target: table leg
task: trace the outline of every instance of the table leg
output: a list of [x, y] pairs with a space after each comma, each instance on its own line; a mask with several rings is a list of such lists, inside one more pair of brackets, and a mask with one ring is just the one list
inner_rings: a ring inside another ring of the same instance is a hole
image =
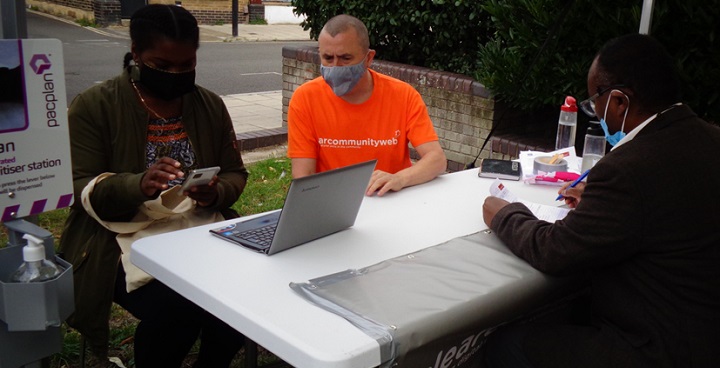
[[251, 340], [246, 337], [245, 342], [245, 368], [257, 368], [257, 357], [258, 353], [257, 348], [257, 344]]

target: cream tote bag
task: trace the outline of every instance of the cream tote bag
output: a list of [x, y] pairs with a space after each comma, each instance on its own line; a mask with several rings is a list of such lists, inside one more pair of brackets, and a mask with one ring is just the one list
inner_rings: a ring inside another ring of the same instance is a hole
[[137, 267], [130, 261], [131, 246], [134, 241], [148, 236], [216, 222], [224, 220], [223, 216], [217, 211], [209, 211], [196, 208], [196, 202], [187, 196], [178, 195], [181, 186], [174, 186], [162, 192], [158, 198], [146, 201], [138, 207], [138, 212], [130, 222], [115, 222], [105, 221], [99, 218], [91, 206], [90, 197], [95, 185], [114, 173], [104, 173], [91, 180], [83, 190], [81, 196], [81, 202], [87, 213], [107, 229], [118, 234], [116, 238], [121, 250], [121, 261], [125, 270], [127, 291], [130, 292], [151, 281], [154, 278]]

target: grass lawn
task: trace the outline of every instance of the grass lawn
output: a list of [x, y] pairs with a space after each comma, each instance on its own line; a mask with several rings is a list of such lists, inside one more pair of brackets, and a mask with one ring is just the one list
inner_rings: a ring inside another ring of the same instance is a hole
[[[263, 160], [247, 165], [250, 175], [246, 188], [240, 198], [232, 207], [242, 216], [258, 213], [281, 208], [283, 204], [287, 190], [291, 180], [289, 159], [283, 157]], [[119, 357], [128, 368], [134, 367], [133, 360], [133, 334], [138, 321], [119, 306], [114, 305], [111, 316], [110, 325], [110, 355]], [[49, 368], [75, 368], [80, 367], [80, 353], [81, 349], [80, 334], [63, 324], [64, 336], [63, 351], [50, 357]], [[64, 222], [69, 212], [68, 208], [43, 213], [37, 217], [38, 225], [51, 232], [57, 246]], [[269, 363], [279, 361], [275, 356], [259, 348], [258, 354], [260, 363]], [[232, 368], [244, 367], [244, 358], [242, 350], [233, 362]], [[197, 344], [182, 366], [191, 367], [197, 351]], [[4, 230], [0, 235], [0, 245], [4, 246], [8, 240]], [[88, 362], [89, 352], [86, 356], [86, 367], [92, 367], [96, 364]]]

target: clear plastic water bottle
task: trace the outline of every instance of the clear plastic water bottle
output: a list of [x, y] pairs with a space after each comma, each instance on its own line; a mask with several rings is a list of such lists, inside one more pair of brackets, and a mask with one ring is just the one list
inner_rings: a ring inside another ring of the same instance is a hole
[[575, 98], [571, 96], [566, 96], [564, 103], [561, 107], [560, 115], [558, 125], [555, 150], [568, 147], [573, 147], [575, 144], [575, 140], [577, 124], [577, 106]]
[[30, 234], [26, 234], [22, 237], [27, 240], [28, 244], [23, 249], [23, 264], [10, 276], [10, 282], [26, 283], [47, 281], [58, 277], [61, 273], [61, 269], [54, 263], [45, 259], [45, 251], [42, 240]]
[[582, 159], [581, 172], [584, 172], [594, 166], [605, 154], [606, 140], [603, 131], [598, 121], [590, 121], [585, 137]]

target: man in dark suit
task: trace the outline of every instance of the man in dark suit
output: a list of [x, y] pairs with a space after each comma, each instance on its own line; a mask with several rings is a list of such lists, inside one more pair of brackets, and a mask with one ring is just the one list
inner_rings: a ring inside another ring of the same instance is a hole
[[720, 367], [720, 204], [720, 129], [698, 118], [689, 107], [680, 103], [679, 83], [672, 59], [661, 44], [649, 36], [634, 34], [612, 39], [597, 54], [588, 73], [589, 99], [581, 103], [590, 115], [596, 114], [606, 128], [607, 141], [615, 146], [590, 172], [586, 184], [559, 190], [573, 209], [565, 219], [552, 223], [539, 220], [523, 205], [488, 196], [483, 206], [484, 221], [513, 252], [539, 270], [554, 275], [588, 278], [590, 299], [585, 320], [557, 322], [535, 322], [512, 326], [491, 335], [486, 352], [486, 364], [492, 367]]

